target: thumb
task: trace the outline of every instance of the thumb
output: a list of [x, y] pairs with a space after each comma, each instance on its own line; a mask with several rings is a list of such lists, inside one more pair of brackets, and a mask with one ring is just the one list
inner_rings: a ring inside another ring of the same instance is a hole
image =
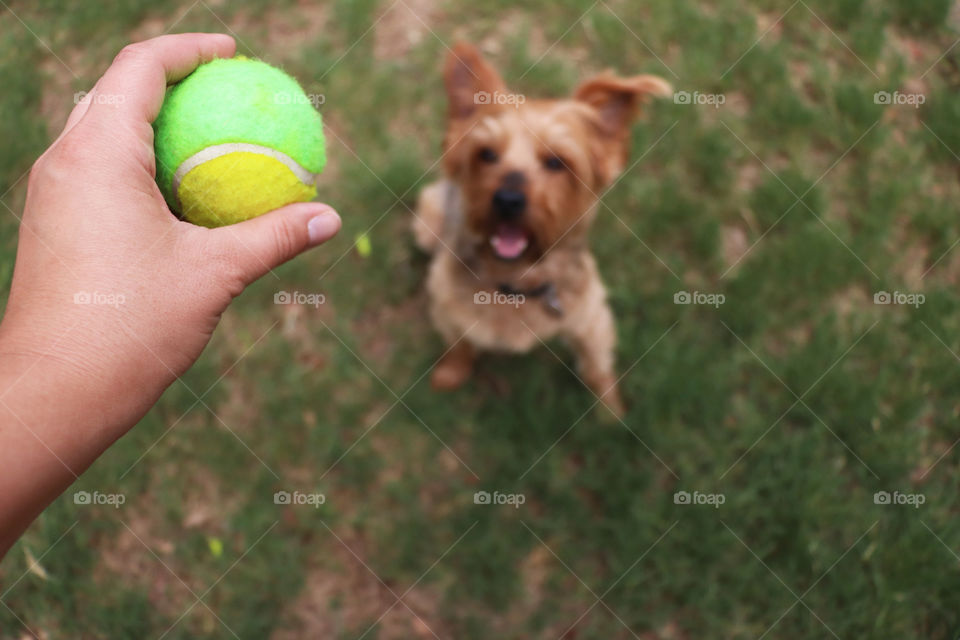
[[280, 265], [310, 248], [326, 242], [338, 232], [341, 226], [340, 216], [327, 204], [309, 202], [292, 204], [243, 222], [215, 229], [213, 234], [218, 237], [218, 242], [226, 244], [235, 256], [245, 284], [249, 284]]

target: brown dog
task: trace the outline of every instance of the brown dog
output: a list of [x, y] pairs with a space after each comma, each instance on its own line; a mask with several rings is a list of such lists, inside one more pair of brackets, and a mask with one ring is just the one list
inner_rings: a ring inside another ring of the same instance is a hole
[[524, 352], [557, 335], [567, 339], [576, 353], [580, 378], [618, 416], [624, 412], [614, 367], [616, 331], [604, 288], [586, 238], [597, 208], [599, 194], [615, 180], [626, 164], [631, 125], [646, 97], [670, 95], [670, 85], [659, 77], [643, 75], [625, 79], [606, 73], [582, 83], [571, 99], [527, 101], [523, 96], [509, 93], [499, 75], [471, 45], [459, 44], [449, 56], [444, 73], [450, 108], [443, 155], [446, 178], [423, 189], [413, 229], [419, 246], [433, 255], [427, 282], [431, 318], [449, 348], [432, 373], [432, 385], [440, 390], [457, 388], [469, 378], [477, 351]]

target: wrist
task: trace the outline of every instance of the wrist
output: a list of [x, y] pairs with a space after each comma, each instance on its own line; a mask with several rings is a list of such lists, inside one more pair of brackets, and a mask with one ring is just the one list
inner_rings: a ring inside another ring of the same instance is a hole
[[141, 401], [144, 392], [119, 394], [117, 390], [123, 388], [120, 371], [111, 371], [108, 363], [86, 353], [70, 330], [52, 330], [49, 326], [33, 330], [17, 327], [5, 320], [0, 326], [0, 406], [25, 419], [29, 416], [28, 427], [34, 422], [42, 426], [55, 422], [68, 423], [71, 431], [96, 441], [115, 440], [140, 419], [152, 402]]

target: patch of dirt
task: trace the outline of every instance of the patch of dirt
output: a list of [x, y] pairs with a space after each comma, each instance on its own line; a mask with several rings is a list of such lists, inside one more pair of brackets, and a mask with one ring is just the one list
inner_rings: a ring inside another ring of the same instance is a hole
[[900, 220], [893, 224], [894, 231], [890, 243], [896, 259], [889, 271], [897, 275], [903, 288], [912, 292], [918, 292], [923, 290], [925, 281], [923, 277], [932, 263], [938, 256], [930, 257], [929, 252], [929, 247], [917, 242], [909, 233], [909, 220]]
[[[96, 540], [95, 545], [99, 550], [100, 564], [94, 571], [94, 581], [115, 590], [120, 585], [133, 585], [146, 589], [151, 605], [163, 615], [175, 620], [189, 604], [191, 595], [180, 579], [190, 583], [174, 562], [174, 543], [160, 535], [162, 528], [158, 522], [163, 516], [129, 502], [120, 508], [122, 522], [127, 526], [122, 526], [113, 538]], [[166, 563], [180, 578], [169, 571], [160, 563]], [[145, 503], [145, 497], [137, 497], [138, 504]]]
[[[450, 490], [449, 478], [457, 477], [468, 483], [475, 478], [461, 460], [465, 461], [470, 448], [465, 438], [456, 440], [443, 434], [439, 434], [449, 448], [440, 446], [433, 450], [436, 441], [426, 428], [421, 427], [422, 431], [413, 435], [405, 434], [402, 442], [397, 442], [397, 435], [384, 428], [381, 422], [367, 437], [382, 466], [376, 480], [366, 490], [368, 494], [384, 494], [387, 488], [405, 478], [419, 476], [421, 480], [418, 489], [418, 499], [424, 511], [430, 514], [432, 520], [441, 521], [454, 513], [456, 506], [471, 497]], [[421, 471], [424, 467], [441, 470], [441, 474], [426, 474]], [[392, 412], [407, 412], [399, 404]], [[428, 425], [432, 429], [437, 433], [437, 425]]]
[[265, 47], [280, 61], [296, 57], [311, 42], [323, 37], [328, 30], [329, 16], [329, 4], [304, 0], [300, 0], [295, 10], [271, 10], [267, 15], [265, 21], [267, 33]]
[[924, 282], [923, 276], [929, 267], [929, 251], [928, 247], [915, 243], [901, 245], [896, 262], [891, 269], [902, 276], [904, 287], [908, 287], [910, 291], [922, 291]]
[[[176, 24], [176, 20], [181, 19], [190, 7], [190, 4], [180, 6], [175, 9], [171, 9], [162, 16], [151, 16], [144, 20], [130, 32], [130, 42], [137, 42], [159, 36], [169, 31], [172, 23], [175, 25], [173, 31], [177, 33]], [[196, 9], [203, 11], [203, 8], [198, 5]]]
[[281, 629], [271, 634], [271, 640], [298, 640], [302, 638], [327, 638], [340, 637], [346, 632], [362, 633], [380, 617], [377, 638], [383, 640], [405, 640], [451, 636], [439, 616], [439, 606], [442, 597], [437, 588], [421, 584], [405, 595], [401, 604], [393, 594], [400, 596], [407, 589], [406, 585], [384, 583], [363, 565], [369, 565], [366, 541], [356, 533], [337, 531], [342, 542], [327, 532], [326, 541], [315, 556], [328, 559], [324, 565], [309, 568], [302, 594], [288, 606], [282, 616]]
[[[555, 569], [556, 560], [544, 546], [537, 544], [520, 563], [520, 576], [522, 587], [518, 598], [499, 622], [498, 627], [507, 632], [517, 629], [537, 611], [544, 603], [547, 580]], [[544, 633], [544, 637], [559, 637], [576, 618], [576, 615], [568, 620], [560, 621], [561, 615], [552, 618], [557, 621], [549, 632]]]
[[942, 282], [955, 287], [960, 285], [960, 244], [940, 254], [929, 256], [929, 263], [926, 268], [929, 272], [924, 279], [934, 279], [939, 282]]
[[439, 14], [439, 3], [435, 0], [397, 0], [392, 5], [388, 5], [386, 11], [378, 19], [374, 31], [374, 56], [379, 60], [390, 60], [402, 57], [407, 54], [427, 37], [433, 37], [431, 30]]
[[[320, 321], [330, 324], [336, 314], [331, 299], [325, 299], [324, 303], [317, 307], [294, 304], [279, 306], [281, 317], [281, 323], [278, 327], [284, 339], [291, 345], [297, 361], [306, 372], [319, 371], [327, 366], [330, 345], [317, 338], [317, 330], [323, 330]], [[320, 290], [312, 293], [322, 293]]]
[[808, 324], [804, 324], [769, 333], [763, 337], [763, 353], [769, 353], [780, 359], [786, 358], [793, 352], [802, 350], [812, 336], [812, 327]]
[[[271, 640], [338, 637], [346, 632], [362, 633], [396, 601], [390, 590], [399, 595], [407, 589], [406, 585], [388, 582], [384, 585], [352, 553], [370, 565], [364, 548], [368, 545], [357, 533], [338, 534], [353, 553], [333, 537], [318, 550], [317, 557], [328, 558], [328, 563], [309, 568], [302, 594], [287, 607], [281, 618], [281, 628], [271, 635]], [[508, 610], [499, 612], [475, 611], [475, 615], [484, 615], [490, 623], [494, 637], [513, 637], [530, 617], [549, 605], [552, 621], [538, 637], [576, 638], [578, 629], [588, 628], [594, 615], [610, 616], [599, 604], [566, 633], [571, 624], [589, 608], [593, 599], [577, 588], [575, 578], [569, 577], [571, 592], [559, 602], [547, 591], [551, 576], [556, 570], [557, 561], [543, 545], [536, 545], [521, 561], [519, 567], [522, 585], [518, 596]], [[420, 584], [402, 599], [413, 611], [398, 603], [381, 619], [377, 637], [385, 640], [453, 637], [440, 609], [443, 586]], [[686, 640], [676, 624], [668, 624], [660, 629], [640, 636], [646, 640]]]
[[[223, 524], [237, 507], [238, 500], [225, 494], [216, 475], [202, 465], [175, 463], [159, 469], [151, 480], [151, 487], [136, 496], [128, 496], [128, 501], [120, 507], [118, 516], [122, 523], [115, 536], [96, 538], [94, 544], [99, 551], [100, 563], [94, 571], [94, 578], [97, 583], [114, 590], [118, 583], [145, 589], [152, 606], [165, 617], [176, 619], [195, 600], [184, 583], [196, 592], [204, 585], [193, 583], [189, 567], [179, 566], [175, 555], [178, 534], [187, 529], [206, 531], [213, 535], [223, 535]], [[183, 520], [179, 524], [169, 522], [152, 498], [163, 490], [155, 486], [172, 475], [189, 477], [184, 498]], [[188, 624], [189, 618], [200, 616], [203, 626], [218, 624], [204, 607], [199, 606], [180, 624]]]
[[184, 497], [184, 516], [181, 524], [186, 529], [201, 529], [214, 533], [223, 533], [223, 524], [227, 521], [229, 514], [234, 512], [240, 507], [242, 500], [239, 494], [232, 495], [223, 493], [220, 483], [215, 474], [205, 467], [196, 467], [191, 470], [190, 481]]
[[[223, 30], [237, 38], [237, 52], [244, 55], [268, 56], [270, 63], [277, 64], [296, 58], [311, 41], [322, 37], [327, 30], [329, 14], [329, 4], [300, 0], [294, 8], [270, 9], [261, 15], [252, 15], [243, 9], [230, 16], [224, 17], [217, 10], [225, 5], [225, 0], [208, 0], [209, 10], [225, 23]], [[168, 32], [178, 32], [177, 25], [183, 25], [184, 19], [194, 14], [201, 15], [209, 11], [202, 3], [184, 2], [176, 10], [167, 10], [162, 17], [151, 17], [143, 21], [131, 33], [131, 41], [138, 41], [158, 36]], [[254, 42], [243, 35], [262, 32], [265, 39]], [[251, 51], [253, 44], [258, 46]]]
[[759, 39], [761, 44], [775, 42], [781, 38], [783, 31], [783, 25], [784, 21], [789, 20], [794, 12], [803, 7], [794, 7], [794, 9], [789, 11], [785, 16], [783, 11], [769, 13], [759, 12], [756, 15], [756, 33], [751, 45]]
[[[949, 454], [955, 450], [954, 442], [943, 440], [938, 440], [934, 442], [925, 439], [921, 458], [911, 472], [909, 477], [912, 486], [917, 487], [923, 486], [935, 476], [938, 470], [948, 473], [949, 463], [944, 460]], [[918, 425], [922, 428], [927, 429], [927, 425]], [[946, 468], [940, 469], [941, 464]], [[927, 421], [932, 422], [932, 419]]]
[[[268, 349], [272, 334], [279, 329], [279, 325], [269, 330], [269, 324], [262, 322], [247, 324], [244, 318], [227, 313], [222, 320], [219, 332], [225, 343], [220, 350], [219, 375], [224, 377], [216, 382], [216, 389], [226, 392], [226, 397], [213, 405], [209, 396], [203, 399], [219, 419], [213, 423], [223, 429], [220, 419], [231, 430], [240, 433], [255, 428], [262, 413], [262, 397], [256, 379], [244, 374], [246, 367], [244, 361], [259, 350]], [[296, 305], [277, 305], [285, 309]], [[194, 390], [202, 396], [203, 389]]]
[[649, 632], [641, 636], [642, 640], [688, 640], [690, 636], [683, 631], [679, 624], [674, 621], [670, 621], [662, 626], [655, 632]]
[[837, 314], [839, 318], [844, 319], [858, 312], [862, 312], [866, 308], [873, 303], [873, 293], [865, 291], [862, 287], [854, 286], [837, 293], [831, 297], [828, 307], [834, 310]]
[[[749, 162], [744, 164], [739, 168], [735, 181], [736, 189], [741, 192], [746, 193], [750, 193], [759, 186], [767, 175], [766, 169], [762, 165], [757, 162]], [[751, 224], [751, 229], [755, 226]]]
[[954, 4], [947, 18], [946, 24], [954, 30], [960, 30], [960, 0], [954, 2]]
[[728, 225], [724, 225], [721, 230], [722, 252], [725, 266], [729, 268], [734, 265], [739, 263], [743, 257], [748, 251], [751, 245], [746, 231], [741, 226]]
[[[813, 328], [812, 323], [804, 323], [772, 332], [763, 337], [764, 351], [772, 354], [781, 359], [789, 357], [791, 353], [798, 352], [805, 348], [813, 336]], [[832, 295], [823, 307], [826, 312], [834, 312], [839, 320], [844, 321], [863, 312], [873, 306], [873, 292], [869, 292], [859, 286], [851, 286]]]
[[750, 113], [752, 106], [748, 98], [743, 92], [737, 91], [729, 91], [724, 94], [725, 101], [720, 110], [722, 112], [724, 111], [741, 118], [745, 117]]
[[[946, 57], [942, 58], [946, 48], [938, 42], [918, 37], [910, 33], [891, 29], [887, 31], [888, 49], [900, 56], [907, 65], [908, 73], [908, 78], [919, 80], [921, 76], [929, 71], [933, 74], [937, 66], [944, 63]], [[887, 69], [884, 64], [878, 71], [882, 72]]]
[[[358, 315], [352, 324], [352, 333], [356, 336], [360, 354], [363, 359], [378, 363], [386, 362], [393, 353], [394, 346], [392, 338], [384, 327], [408, 326], [425, 322], [424, 313], [426, 301], [422, 293], [407, 298], [395, 306], [386, 304]], [[409, 380], [411, 384], [421, 372], [416, 372], [414, 377]], [[398, 393], [402, 393], [405, 389], [394, 389]]]

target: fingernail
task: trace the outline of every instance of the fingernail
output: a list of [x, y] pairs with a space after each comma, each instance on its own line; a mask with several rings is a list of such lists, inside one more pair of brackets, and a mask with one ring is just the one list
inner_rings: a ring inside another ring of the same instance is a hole
[[337, 233], [341, 226], [341, 221], [337, 213], [333, 209], [310, 219], [308, 223], [308, 233], [310, 245], [314, 246], [327, 240]]

